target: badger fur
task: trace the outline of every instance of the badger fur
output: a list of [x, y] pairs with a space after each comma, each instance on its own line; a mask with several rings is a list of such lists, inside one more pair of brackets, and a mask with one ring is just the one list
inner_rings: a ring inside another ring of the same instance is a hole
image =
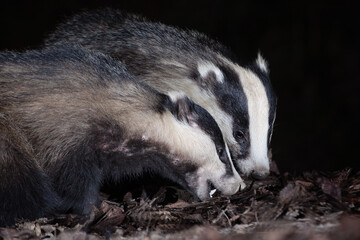
[[264, 178], [269, 172], [268, 147], [270, 143], [275, 118], [276, 100], [269, 79], [269, 72], [266, 61], [259, 55], [255, 62], [245, 67], [240, 66], [230, 52], [222, 45], [195, 31], [185, 31], [158, 23], [150, 22], [141, 17], [123, 13], [117, 10], [106, 9], [89, 12], [85, 12], [75, 16], [61, 25], [46, 41], [47, 46], [65, 43], [78, 43], [88, 48], [100, 51], [124, 62], [133, 74], [159, 91], [165, 93], [176, 90], [180, 90], [186, 93], [192, 100], [206, 109], [216, 120], [224, 135], [225, 140], [229, 146], [232, 157], [241, 171], [247, 175], [251, 174], [256, 178]]
[[168, 96], [158, 92], [131, 76], [122, 64], [113, 60], [105, 55], [76, 47], [63, 46], [39, 51], [29, 51], [21, 54], [9, 52], [0, 54], [0, 225], [11, 225], [15, 218], [33, 219], [56, 211], [80, 214], [88, 214], [92, 205], [97, 204], [99, 187], [103, 181], [111, 180], [117, 182], [124, 178], [140, 176], [146, 172], [156, 173], [179, 184], [202, 200], [209, 198], [210, 184], [224, 194], [233, 194], [245, 186], [239, 175], [234, 169], [227, 146], [215, 121], [208, 112], [181, 94], [172, 93]]

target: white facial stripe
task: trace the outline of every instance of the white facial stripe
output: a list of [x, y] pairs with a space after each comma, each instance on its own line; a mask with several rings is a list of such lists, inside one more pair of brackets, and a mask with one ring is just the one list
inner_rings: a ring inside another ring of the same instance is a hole
[[224, 76], [220, 69], [213, 64], [214, 63], [208, 62], [200, 62], [198, 65], [198, 70], [200, 74], [201, 77], [204, 78], [211, 72], [214, 72], [216, 76], [216, 80], [220, 83], [223, 83], [224, 81]]
[[269, 165], [267, 144], [269, 124], [268, 120], [269, 118], [269, 104], [265, 88], [260, 79], [251, 71], [247, 69], [243, 69], [245, 70], [239, 72], [240, 76], [240, 80], [247, 98], [248, 104], [249, 122], [250, 144], [250, 154], [246, 164], [247, 171], [255, 170], [262, 171], [266, 171], [269, 169]]

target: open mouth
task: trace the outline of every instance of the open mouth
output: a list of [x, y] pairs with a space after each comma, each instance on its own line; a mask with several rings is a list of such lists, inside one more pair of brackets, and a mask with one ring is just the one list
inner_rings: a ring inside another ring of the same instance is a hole
[[207, 192], [209, 193], [209, 197], [211, 198], [215, 196], [216, 195], [218, 195], [215, 193], [219, 193], [210, 180], [207, 181], [208, 187]]

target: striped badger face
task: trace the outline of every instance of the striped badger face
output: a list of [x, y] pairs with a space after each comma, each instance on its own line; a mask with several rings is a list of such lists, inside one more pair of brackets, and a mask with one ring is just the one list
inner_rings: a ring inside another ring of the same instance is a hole
[[256, 179], [261, 179], [265, 177], [269, 174], [269, 165], [268, 148], [271, 138], [275, 119], [276, 99], [270, 83], [267, 64], [260, 54], [254, 63], [244, 68], [222, 57], [223, 65], [216, 66], [211, 63], [202, 63], [198, 65], [198, 71], [201, 78], [206, 79], [212, 78], [212, 83], [213, 93], [216, 97], [217, 105], [207, 108], [217, 121], [229, 146], [234, 161], [242, 173], [249, 175]]
[[[207, 111], [181, 94], [171, 92], [169, 95], [171, 103], [168, 108], [171, 111], [163, 113], [163, 122], [167, 122], [163, 127], [163, 133], [167, 135], [166, 141], [170, 150], [173, 155], [170, 159], [171, 163], [175, 170], [184, 181], [183, 186], [201, 200], [204, 200], [210, 197], [210, 191], [215, 188], [225, 195], [232, 195], [241, 189], [245, 188], [245, 184], [237, 172], [234, 168], [227, 145], [224, 141], [221, 131], [214, 119]], [[182, 180], [176, 180], [181, 184]]]

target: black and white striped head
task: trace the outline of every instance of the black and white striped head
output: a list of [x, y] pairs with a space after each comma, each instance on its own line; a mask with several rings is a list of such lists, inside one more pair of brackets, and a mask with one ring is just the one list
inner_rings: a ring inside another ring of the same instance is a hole
[[244, 69], [240, 75], [240, 79], [243, 90], [247, 100], [248, 112], [248, 132], [249, 150], [245, 159], [240, 160], [236, 163], [245, 174], [251, 174], [252, 177], [256, 179], [261, 179], [267, 176], [270, 171], [270, 161], [268, 155], [268, 151], [272, 136], [274, 123], [276, 115], [276, 98], [269, 79], [269, 72], [267, 64], [259, 53], [256, 61], [251, 65]]
[[240, 171], [246, 175], [250, 175], [257, 179], [261, 179], [269, 174], [269, 166], [268, 149], [270, 142], [275, 118], [276, 104], [276, 98], [271, 86], [268, 67], [266, 62], [259, 54], [255, 62], [247, 67], [242, 67], [222, 57], [218, 63], [202, 62], [198, 64], [198, 68], [199, 78], [206, 83], [207, 87], [212, 87], [208, 93], [215, 96], [217, 104], [207, 105], [206, 109], [212, 114], [219, 125], [223, 133], [230, 150], [233, 159]]
[[222, 194], [231, 195], [244, 188], [245, 184], [234, 167], [231, 158], [229, 150], [223, 139], [221, 131], [213, 117], [203, 108], [193, 102], [188, 98], [182, 94], [176, 93], [169, 93], [170, 101], [168, 108], [173, 117], [167, 120], [166, 119], [169, 133], [167, 141], [170, 142], [170, 151], [181, 157], [173, 159], [173, 163], [185, 177], [186, 187], [196, 195], [199, 199], [203, 200], [210, 197], [210, 191], [212, 186], [219, 190]]

